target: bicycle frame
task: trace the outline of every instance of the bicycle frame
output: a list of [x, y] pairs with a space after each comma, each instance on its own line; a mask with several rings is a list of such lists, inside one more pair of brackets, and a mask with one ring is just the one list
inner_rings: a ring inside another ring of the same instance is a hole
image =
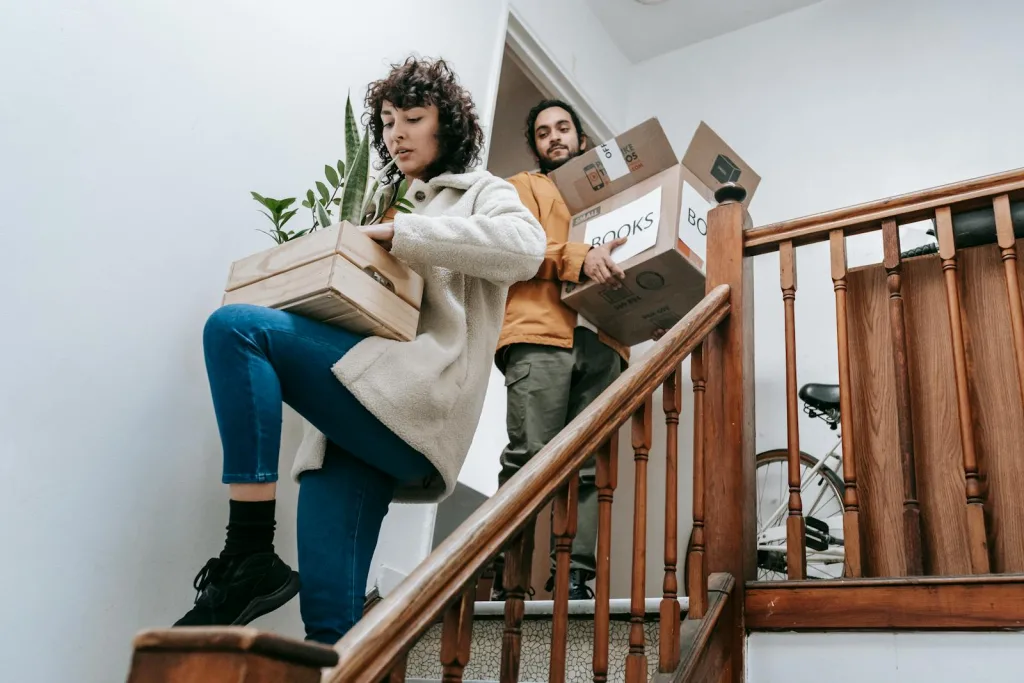
[[[772, 528], [777, 527], [788, 510], [788, 501], [784, 500], [772, 515], [763, 522], [757, 532], [758, 548], [762, 550], [761, 543], [773, 540], [767, 532]], [[842, 456], [837, 452], [842, 444], [842, 435], [840, 434], [836, 443], [826, 456], [818, 461], [814, 467], [807, 471], [801, 481], [800, 487], [802, 492], [810, 479], [816, 475], [834, 457], [837, 462], [837, 467], [842, 461]], [[825, 491], [823, 486], [809, 509], [813, 510], [816, 505]], [[770, 546], [762, 549], [775, 551], [781, 546]], [[837, 472], [836, 468], [830, 468]]]

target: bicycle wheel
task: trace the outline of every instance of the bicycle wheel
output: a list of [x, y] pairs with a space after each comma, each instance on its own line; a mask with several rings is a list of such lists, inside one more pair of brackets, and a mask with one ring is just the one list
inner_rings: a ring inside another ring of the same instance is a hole
[[[809, 544], [806, 551], [808, 579], [840, 578], [844, 575], [845, 556], [842, 536], [843, 530], [842, 523], [844, 482], [836, 472], [824, 465], [815, 470], [819, 461], [811, 455], [800, 452], [801, 490], [804, 517], [818, 520], [822, 529], [827, 525], [827, 548], [815, 550]], [[787, 579], [786, 554], [786, 520], [788, 516], [788, 452], [782, 448], [761, 453], [756, 456], [756, 483], [758, 566], [758, 581]]]
[[[842, 541], [842, 522], [844, 482], [834, 470], [823, 466], [812, 477], [808, 476], [818, 463], [818, 459], [801, 451], [801, 493], [805, 516], [809, 515], [828, 523], [832, 539], [826, 552], [814, 551], [808, 547], [807, 578], [840, 578], [844, 575], [845, 563]], [[788, 452], [782, 448], [757, 454], [755, 466], [758, 538], [762, 537], [762, 518], [774, 514], [778, 508], [788, 502]], [[781, 520], [770, 528], [776, 531], [762, 545], [767, 548], [758, 553], [758, 581], [788, 579], [785, 563], [786, 542], [785, 537], [788, 506], [784, 506]], [[688, 595], [691, 552], [693, 548], [693, 535], [691, 531], [684, 560], [683, 583], [684, 594]], [[762, 508], [772, 505], [766, 513], [762, 513]], [[769, 487], [773, 493], [767, 494]]]

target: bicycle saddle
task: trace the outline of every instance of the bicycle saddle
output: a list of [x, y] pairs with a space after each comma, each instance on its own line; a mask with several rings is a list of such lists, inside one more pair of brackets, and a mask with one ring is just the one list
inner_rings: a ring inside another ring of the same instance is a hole
[[804, 402], [817, 409], [822, 411], [835, 410], [839, 409], [840, 398], [838, 385], [826, 384], [812, 384], [805, 384], [799, 391], [799, 396]]

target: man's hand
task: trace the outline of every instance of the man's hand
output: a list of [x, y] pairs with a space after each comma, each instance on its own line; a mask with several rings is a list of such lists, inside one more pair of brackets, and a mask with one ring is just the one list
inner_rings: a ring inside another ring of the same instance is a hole
[[621, 286], [620, 282], [625, 279], [625, 272], [611, 259], [611, 252], [618, 247], [626, 243], [627, 238], [618, 238], [599, 247], [594, 247], [587, 253], [583, 265], [583, 273], [589, 278], [600, 284], [608, 284], [611, 288], [616, 289]]
[[380, 244], [385, 249], [390, 251], [392, 247], [392, 241], [394, 237], [394, 226], [390, 223], [385, 224], [381, 224], [361, 226], [359, 228], [364, 234]]

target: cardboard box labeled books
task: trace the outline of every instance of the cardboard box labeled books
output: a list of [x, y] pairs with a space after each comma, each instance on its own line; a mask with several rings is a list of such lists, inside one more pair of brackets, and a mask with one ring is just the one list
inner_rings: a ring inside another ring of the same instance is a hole
[[413, 339], [416, 335], [423, 288], [423, 278], [362, 233], [357, 226], [344, 222], [288, 242], [236, 262], [231, 267], [223, 304], [246, 303], [294, 312], [363, 334], [405, 341]]
[[656, 329], [669, 329], [705, 296], [707, 213], [714, 205], [713, 192], [727, 182], [741, 183], [748, 192], [745, 203], [749, 203], [761, 178], [702, 121], [680, 164], [658, 120], [652, 118], [609, 141], [598, 145], [550, 174], [572, 214], [569, 240], [598, 246], [624, 236], [629, 241], [611, 254], [627, 276], [618, 290], [589, 281], [563, 284], [562, 300], [605, 332], [629, 346], [648, 340]]

